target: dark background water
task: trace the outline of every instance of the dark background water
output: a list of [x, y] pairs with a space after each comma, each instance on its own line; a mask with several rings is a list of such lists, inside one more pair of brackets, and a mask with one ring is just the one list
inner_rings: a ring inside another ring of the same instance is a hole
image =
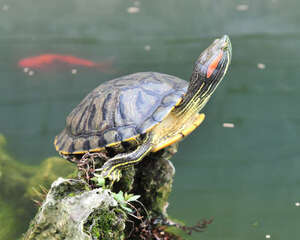
[[[177, 171], [169, 209], [171, 215], [191, 224], [202, 218], [214, 217], [214, 222], [204, 234], [194, 235], [191, 239], [220, 239], [224, 240], [241, 239], [265, 239], [267, 234], [273, 239], [299, 239], [300, 208], [294, 204], [300, 200], [300, 179], [299, 142], [300, 120], [299, 110], [300, 94], [300, 26], [300, 2], [296, 0], [222, 0], [156, 0], [135, 2], [127, 0], [100, 0], [96, 1], [78, 0], [67, 1], [55, 0], [48, 1], [26, 0], [0, 0], [0, 71], [1, 75], [0, 100], [0, 132], [7, 136], [9, 152], [22, 163], [37, 164], [46, 157], [56, 155], [52, 143], [54, 137], [64, 126], [64, 120], [67, 115], [88, 92], [104, 81], [130, 73], [142, 71], [155, 71], [171, 74], [189, 80], [194, 60], [214, 38], [227, 34], [231, 37], [233, 48], [233, 59], [229, 73], [204, 110], [207, 116], [204, 123], [181, 144], [179, 153], [173, 159]], [[77, 74], [72, 74], [69, 66], [36, 71], [31, 77], [16, 65], [21, 58], [46, 53], [70, 54], [97, 62], [113, 60], [114, 73], [104, 73], [94, 68], [77, 68]], [[139, 4], [139, 13], [128, 13], [127, 8]], [[235, 128], [222, 128], [224, 122], [235, 123]], [[259, 63], [264, 64], [264, 70], [257, 67]]]

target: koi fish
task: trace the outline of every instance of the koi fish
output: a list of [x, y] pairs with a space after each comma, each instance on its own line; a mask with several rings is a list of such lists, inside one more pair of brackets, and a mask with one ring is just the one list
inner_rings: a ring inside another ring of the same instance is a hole
[[76, 57], [71, 55], [49, 54], [42, 54], [44, 55], [40, 55], [21, 59], [18, 63], [18, 66], [24, 68], [28, 68], [35, 69], [44, 68], [51, 65], [51, 66], [55, 63], [63, 64], [67, 64], [73, 66], [78, 66], [90, 68], [96, 68], [100, 69], [100, 71], [104, 72], [109, 73], [113, 72], [112, 65], [112, 60], [108, 60], [100, 62], [94, 62], [90, 60]]

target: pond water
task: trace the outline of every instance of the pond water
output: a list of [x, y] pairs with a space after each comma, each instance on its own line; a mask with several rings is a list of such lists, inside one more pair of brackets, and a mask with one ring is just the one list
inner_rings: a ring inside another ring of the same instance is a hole
[[[250, 240], [255, 239], [297, 239], [300, 235], [300, 208], [297, 203], [300, 199], [300, 151], [299, 144], [300, 122], [299, 106], [300, 98], [300, 16], [299, 12], [300, 2], [296, 0], [226, 0], [222, 1], [212, 0], [153, 0], [149, 1], [109, 0], [88, 1], [84, 0], [62, 1], [0, 0], [0, 70], [1, 74], [0, 101], [0, 132], [7, 138], [9, 151], [18, 161], [28, 164], [39, 164], [44, 158], [57, 155], [53, 147], [54, 136], [63, 128], [66, 116], [88, 92], [104, 81], [133, 72], [154, 71], [171, 74], [188, 80], [195, 60], [204, 48], [217, 37], [227, 33], [232, 40], [233, 56], [231, 67], [226, 77], [205, 108], [206, 120], [198, 129], [182, 142], [179, 153], [172, 159], [177, 170], [173, 189], [170, 199], [169, 214], [190, 224], [204, 218], [214, 217], [214, 223], [203, 233], [193, 235], [190, 239]], [[76, 67], [56, 62], [52, 67], [32, 70], [20, 68], [17, 63], [23, 58], [50, 53], [75, 56], [104, 64], [112, 62], [112, 67]], [[223, 122], [233, 123], [235, 128], [223, 128]]]

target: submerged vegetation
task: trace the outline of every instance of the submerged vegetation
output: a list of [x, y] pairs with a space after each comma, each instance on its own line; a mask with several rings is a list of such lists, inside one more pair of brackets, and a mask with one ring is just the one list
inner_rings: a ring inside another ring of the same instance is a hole
[[0, 239], [17, 239], [26, 229], [30, 220], [34, 216], [36, 209], [33, 199], [34, 200], [42, 201], [43, 194], [41, 189], [49, 189], [52, 182], [60, 176], [67, 176], [73, 172], [74, 172], [74, 166], [63, 160], [61, 158], [53, 157], [45, 159], [39, 166], [31, 166], [23, 164], [15, 160], [6, 150], [6, 140], [4, 136], [0, 134]]

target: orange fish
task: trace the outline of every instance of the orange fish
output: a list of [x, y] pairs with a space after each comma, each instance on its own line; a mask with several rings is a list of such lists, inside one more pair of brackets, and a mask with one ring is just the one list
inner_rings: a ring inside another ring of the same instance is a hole
[[36, 69], [40, 68], [44, 68], [51, 65], [51, 67], [54, 63], [63, 64], [67, 64], [73, 66], [79, 66], [91, 68], [97, 68], [104, 72], [110, 73], [113, 72], [112, 65], [112, 60], [108, 60], [100, 62], [94, 62], [90, 60], [85, 59], [76, 57], [71, 55], [49, 54], [43, 54], [41, 55], [35, 56], [21, 59], [18, 63], [19, 67], [26, 68]]

